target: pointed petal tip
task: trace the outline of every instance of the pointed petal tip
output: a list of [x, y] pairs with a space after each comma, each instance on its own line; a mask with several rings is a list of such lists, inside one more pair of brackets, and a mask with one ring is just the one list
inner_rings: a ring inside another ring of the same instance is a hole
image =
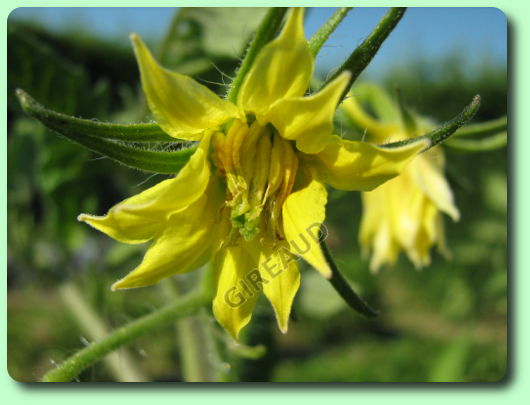
[[122, 283], [124, 279], [119, 279], [111, 285], [110, 290], [114, 292], [120, 290], [124, 288], [119, 285], [122, 284]]
[[325, 269], [321, 269], [317, 270], [322, 274], [322, 276], [328, 280], [330, 280], [332, 277], [332, 272], [329, 266], [328, 265]]
[[111, 285], [111, 291], [124, 290], [137, 289], [139, 288], [151, 286], [157, 283], [159, 280], [147, 280], [138, 279], [138, 277], [131, 277], [131, 272], [124, 277], [118, 280]]
[[228, 329], [223, 326], [225, 325], [221, 325], [225, 328], [225, 331], [229, 334], [236, 344], [237, 345], [241, 345], [240, 336], [241, 329], [237, 330]]
[[449, 211], [448, 214], [454, 222], [458, 222], [460, 219], [460, 214], [459, 210], [455, 207], [453, 207], [453, 208], [450, 213]]
[[338, 77], [342, 80], [346, 81], [347, 80], [349, 81], [352, 76], [352, 75], [351, 71], [347, 70], [346, 70], [342, 72]]
[[128, 281], [127, 280], [127, 276], [123, 278], [118, 280], [111, 285], [110, 289], [114, 292], [119, 290], [123, 290], [135, 288], [140, 287], [136, 285], [130, 285]]
[[97, 229], [96, 224], [102, 223], [102, 219], [104, 222], [105, 216], [97, 216], [89, 214], [82, 213], [77, 216], [77, 221], [85, 223]]
[[137, 50], [143, 47], [145, 47], [145, 45], [141, 38], [138, 34], [134, 33], [130, 33], [129, 37], [134, 49]]

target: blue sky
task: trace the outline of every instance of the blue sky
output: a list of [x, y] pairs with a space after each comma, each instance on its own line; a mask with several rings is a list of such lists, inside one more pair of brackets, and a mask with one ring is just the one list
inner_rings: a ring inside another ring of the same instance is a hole
[[[507, 39], [506, 18], [500, 10], [493, 8], [409, 8], [401, 22], [384, 44], [380, 51], [367, 70], [368, 74], [376, 75], [384, 72], [389, 65], [406, 65], [407, 61], [418, 57], [434, 60], [456, 52], [465, 55], [466, 67], [471, 71], [479, 68], [485, 61], [502, 66], [506, 66]], [[161, 38], [172, 16], [173, 9], [169, 8], [18, 8], [11, 14], [12, 18], [37, 20], [48, 27], [60, 31], [80, 24], [98, 36], [122, 40], [128, 44], [128, 33], [134, 31], [145, 37], [153, 39]], [[340, 63], [371, 30], [385, 12], [386, 8], [354, 8], [332, 36], [321, 52], [317, 61], [317, 68], [326, 70]], [[309, 13], [306, 23], [306, 36], [310, 37], [333, 12], [335, 8], [315, 8]]]

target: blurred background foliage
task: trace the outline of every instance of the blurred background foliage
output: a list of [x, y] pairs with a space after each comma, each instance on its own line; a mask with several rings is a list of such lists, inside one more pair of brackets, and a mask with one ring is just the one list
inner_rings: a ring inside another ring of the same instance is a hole
[[[159, 286], [117, 293], [110, 293], [109, 285], [136, 265], [146, 247], [121, 245], [75, 221], [79, 212], [102, 213], [122, 199], [159, 182], [163, 178], [131, 170], [85, 150], [47, 130], [22, 112], [14, 96], [15, 88], [22, 88], [47, 107], [67, 114], [104, 121], [137, 122], [148, 120], [132, 50], [113, 40], [96, 39], [81, 27], [59, 35], [34, 22], [8, 22], [8, 370], [17, 381], [37, 381], [43, 373], [93, 339], [75, 312], [71, 299], [61, 292], [64, 285], [72, 285], [108, 331], [167, 302]], [[359, 194], [331, 191], [327, 214], [330, 246], [350, 281], [382, 314], [375, 320], [366, 320], [350, 310], [316, 272], [304, 267], [301, 285], [288, 335], [278, 333], [270, 308], [261, 302], [246, 335], [247, 344], [270, 347], [262, 357], [230, 344], [220, 370], [230, 378], [245, 381], [410, 381], [497, 381], [505, 376], [507, 359], [507, 150], [471, 154], [447, 149], [448, 174], [463, 219], [455, 224], [446, 219], [447, 237], [453, 260], [447, 260], [434, 253], [432, 266], [419, 272], [403, 257], [394, 268], [370, 275], [366, 261], [361, 258], [357, 238], [361, 208]], [[475, 122], [496, 118], [507, 113], [507, 66], [486, 63], [472, 75], [461, 67], [464, 55], [458, 54], [442, 60], [411, 60], [406, 68], [390, 68], [377, 80], [390, 90], [398, 84], [408, 105], [440, 122], [453, 116], [478, 92], [484, 101]], [[177, 17], [167, 37], [155, 47], [165, 65], [195, 77], [219, 93], [233, 72], [262, 11], [250, 13], [244, 9], [184, 9]], [[106, 381], [119, 379], [120, 366], [138, 370], [137, 377], [155, 381], [179, 381], [182, 377], [175, 327], [167, 327], [138, 340], [119, 353], [117, 371], [104, 361], [88, 369], [79, 377], [79, 381]], [[222, 330], [216, 329], [221, 340], [225, 339]]]

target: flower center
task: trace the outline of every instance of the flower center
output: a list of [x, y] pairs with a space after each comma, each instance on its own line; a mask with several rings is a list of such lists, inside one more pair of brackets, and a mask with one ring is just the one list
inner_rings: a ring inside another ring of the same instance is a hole
[[230, 209], [230, 216], [232, 227], [232, 235], [241, 235], [245, 240], [250, 241], [263, 230], [271, 240], [283, 239], [283, 230], [281, 224], [281, 210], [283, 203], [291, 191], [296, 175], [298, 160], [290, 142], [282, 139], [273, 127], [260, 125], [255, 120], [250, 126], [236, 119], [226, 132], [219, 132], [214, 135], [214, 146], [213, 161], [220, 174], [226, 178], [227, 191], [226, 198], [226, 204]]

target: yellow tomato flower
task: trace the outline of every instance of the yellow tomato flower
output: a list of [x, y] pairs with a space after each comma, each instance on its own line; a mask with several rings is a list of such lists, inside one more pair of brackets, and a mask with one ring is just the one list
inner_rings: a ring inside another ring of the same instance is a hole
[[[375, 272], [384, 264], [393, 265], [402, 249], [417, 268], [430, 264], [430, 248], [436, 244], [441, 253], [448, 254], [445, 244], [442, 213], [449, 215], [456, 222], [459, 218], [459, 212], [454, 203], [452, 192], [444, 176], [444, 156], [441, 148], [434, 148], [419, 156], [406, 167], [400, 175], [374, 190], [362, 193], [363, 211], [359, 239], [365, 255], [371, 251], [370, 269]], [[434, 125], [422, 117], [412, 116], [417, 128], [407, 130], [406, 126], [401, 118], [398, 106], [379, 88], [373, 85], [366, 84], [353, 88], [351, 96], [342, 104], [342, 108], [364, 134], [368, 141], [382, 143], [407, 139], [434, 130]], [[363, 97], [368, 97], [367, 102], [380, 120], [375, 119], [362, 109], [358, 100]]]
[[302, 258], [327, 278], [332, 274], [318, 243], [318, 229], [325, 219], [326, 190], [324, 181], [337, 188], [351, 190], [369, 190], [396, 175], [428, 142], [423, 140], [395, 149], [380, 147], [367, 143], [346, 141], [332, 134], [332, 118], [350, 74], [344, 73], [318, 93], [304, 97], [313, 71], [313, 61], [303, 31], [303, 9], [292, 9], [279, 36], [261, 50], [244, 80], [235, 104], [221, 98], [191, 78], [160, 67], [138, 36], [133, 34], [132, 39], [141, 74], [142, 83], [150, 109], [161, 128], [173, 138], [200, 142], [197, 150], [183, 169], [174, 177], [117, 204], [103, 217], [81, 214], [78, 218], [122, 243], [152, 242], [141, 264], [112, 286], [113, 290], [151, 285], [166, 277], [191, 271], [212, 260], [215, 274], [216, 292], [213, 302], [214, 316], [236, 340], [242, 327], [249, 322], [258, 295], [262, 290], [273, 306], [280, 329], [286, 331], [292, 302], [300, 283], [300, 274], [294, 256]]

